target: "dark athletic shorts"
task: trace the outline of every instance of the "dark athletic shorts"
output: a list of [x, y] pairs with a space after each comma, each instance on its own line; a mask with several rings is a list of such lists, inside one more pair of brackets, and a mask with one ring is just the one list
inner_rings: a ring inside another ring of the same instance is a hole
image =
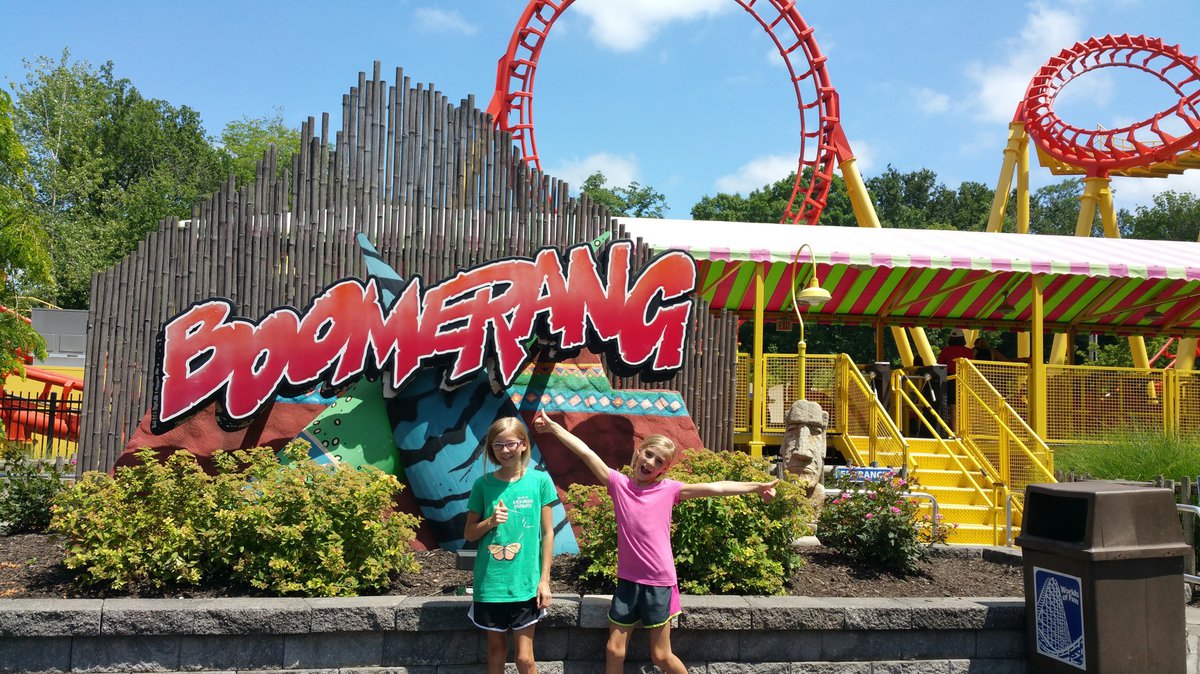
[[537, 596], [528, 600], [516, 602], [474, 602], [468, 612], [469, 619], [478, 627], [485, 630], [498, 632], [519, 631], [532, 626], [545, 616], [546, 610], [537, 608]]
[[651, 586], [622, 579], [618, 579], [616, 591], [613, 596], [608, 618], [614, 624], [624, 627], [630, 627], [641, 623], [644, 628], [653, 628], [661, 626], [669, 622], [671, 618], [681, 613], [680, 597], [677, 586]]

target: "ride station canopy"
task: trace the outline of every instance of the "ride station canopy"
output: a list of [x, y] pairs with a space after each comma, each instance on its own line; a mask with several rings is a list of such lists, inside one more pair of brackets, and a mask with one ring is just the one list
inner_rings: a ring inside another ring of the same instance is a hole
[[[716, 309], [724, 308], [746, 314], [755, 311], [754, 270], [763, 265], [766, 318], [794, 318], [791, 287], [802, 290], [811, 277], [814, 260], [820, 285], [832, 295], [831, 301], [803, 311], [806, 322], [903, 327], [952, 327], [1026, 330], [1033, 319], [1035, 277], [1042, 285], [1044, 330], [1054, 332], [1200, 337], [1200, 243], [960, 231], [620, 218], [630, 236], [646, 242], [653, 251], [683, 250], [695, 257], [699, 270], [699, 293]], [[812, 253], [796, 254], [805, 243]]]

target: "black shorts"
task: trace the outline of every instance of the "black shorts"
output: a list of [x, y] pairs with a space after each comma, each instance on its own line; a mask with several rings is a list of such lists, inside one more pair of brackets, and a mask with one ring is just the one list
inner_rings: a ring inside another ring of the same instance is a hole
[[473, 602], [468, 612], [468, 616], [472, 623], [481, 629], [497, 632], [520, 631], [532, 626], [545, 616], [546, 610], [537, 608], [537, 597], [528, 600], [516, 602]]
[[641, 623], [643, 627], [650, 628], [659, 627], [667, 623], [675, 616], [681, 613], [680, 599], [677, 586], [651, 586], [622, 579], [618, 579], [616, 591], [613, 596], [608, 618], [611, 623], [624, 627], [631, 627]]

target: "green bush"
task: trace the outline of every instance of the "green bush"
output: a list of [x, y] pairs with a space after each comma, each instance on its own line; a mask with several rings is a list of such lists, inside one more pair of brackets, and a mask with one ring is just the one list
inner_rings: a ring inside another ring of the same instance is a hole
[[223, 453], [215, 457], [216, 475], [207, 475], [189, 452], [176, 452], [160, 463], [150, 449], [137, 453], [138, 463], [118, 469], [116, 478], [93, 472], [56, 499], [52, 528], [65, 535], [67, 568], [84, 570], [80, 582], [117, 589], [138, 586], [159, 588], [230, 582], [274, 595], [347, 596], [384, 586], [392, 574], [417, 570], [411, 548], [417, 517], [392, 511], [393, 497], [402, 488], [396, 478], [374, 469], [334, 469], [308, 460], [298, 448], [285, 450], [294, 461], [282, 467], [269, 447]]
[[928, 545], [935, 543], [944, 543], [951, 528], [939, 522], [931, 522], [928, 515], [920, 515], [918, 502], [901, 494], [916, 486], [897, 476], [889, 475], [881, 480], [857, 482], [852, 474], [835, 477], [824, 506], [818, 515], [817, 536], [820, 542], [853, 563], [904, 574], [917, 572], [920, 562], [928, 555]]
[[0, 533], [7, 535], [45, 531], [51, 522], [51, 506], [55, 495], [63, 489], [62, 479], [64, 475], [55, 465], [46, 462], [29, 460], [22, 448], [16, 445], [6, 445], [0, 455], [2, 463], [1, 471], [7, 474], [6, 479], [0, 479]]
[[[810, 534], [811, 511], [801, 485], [789, 478], [779, 482], [775, 499], [765, 504], [758, 495], [689, 499], [677, 505], [673, 512], [672, 541], [681, 592], [696, 594], [775, 594], [782, 593], [786, 582], [802, 562], [792, 544], [797, 537]], [[574, 523], [578, 526], [582, 576], [586, 581], [616, 584], [616, 528], [611, 499], [602, 486], [572, 485], [567, 497]], [[764, 466], [743, 453], [687, 449], [666, 477], [688, 483], [728, 480], [763, 481], [771, 479]]]

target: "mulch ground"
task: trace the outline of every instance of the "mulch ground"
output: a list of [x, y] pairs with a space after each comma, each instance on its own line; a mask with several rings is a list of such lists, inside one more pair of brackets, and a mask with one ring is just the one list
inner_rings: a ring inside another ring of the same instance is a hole
[[[801, 550], [806, 565], [796, 573], [785, 589], [791, 595], [821, 597], [1015, 597], [1023, 595], [1021, 565], [986, 561], [976, 556], [967, 556], [957, 549], [938, 550], [924, 562], [917, 574], [904, 576], [848, 566], [835, 554], [818, 546]], [[91, 598], [124, 596], [147, 597], [209, 597], [250, 595], [244, 589], [221, 586], [209, 586], [166, 591], [140, 588], [119, 592], [81, 588], [75, 581], [74, 574], [63, 565], [63, 547], [55, 537], [37, 534], [0, 537], [0, 598]], [[398, 576], [385, 594], [420, 596], [452, 595], [471, 582], [471, 572], [457, 569], [454, 554], [443, 551], [421, 551], [416, 554], [422, 569], [417, 573]], [[575, 556], [563, 555], [555, 559], [552, 571], [552, 590], [556, 593], [579, 594], [608, 594], [612, 589], [579, 583]]]

